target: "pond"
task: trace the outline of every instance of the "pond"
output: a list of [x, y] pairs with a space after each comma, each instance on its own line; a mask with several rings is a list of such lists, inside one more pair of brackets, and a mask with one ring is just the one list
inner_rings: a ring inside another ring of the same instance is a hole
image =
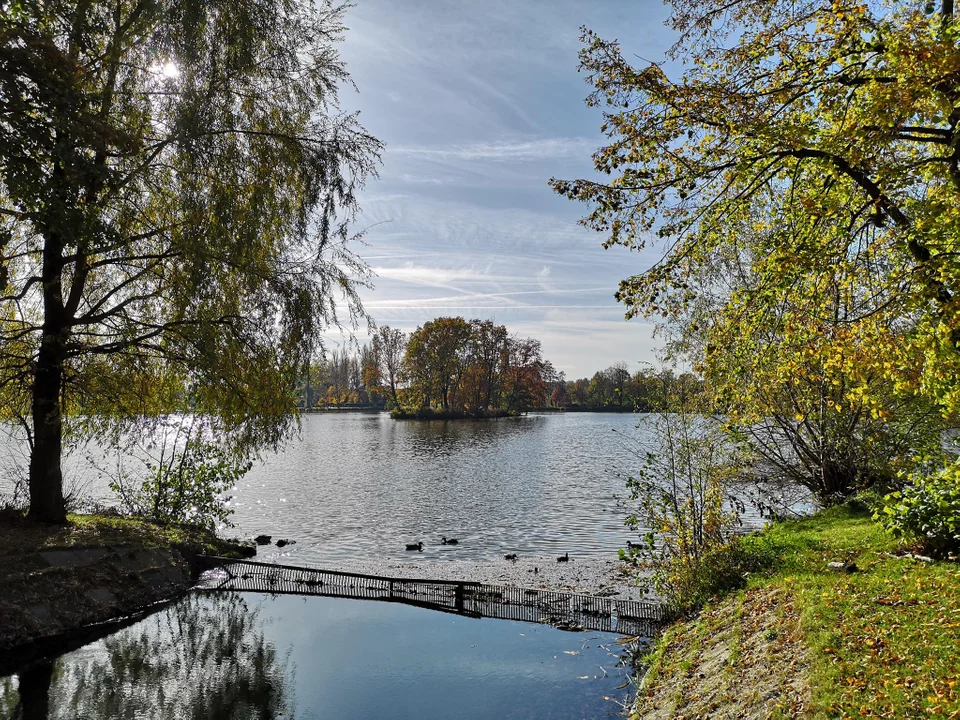
[[106, 637], [16, 675], [0, 679], [0, 717], [112, 718], [341, 718], [345, 719], [518, 718], [617, 719], [630, 692], [624, 685], [633, 672], [615, 635], [595, 632], [573, 633], [538, 624], [464, 617], [393, 603], [226, 592], [196, 593]]

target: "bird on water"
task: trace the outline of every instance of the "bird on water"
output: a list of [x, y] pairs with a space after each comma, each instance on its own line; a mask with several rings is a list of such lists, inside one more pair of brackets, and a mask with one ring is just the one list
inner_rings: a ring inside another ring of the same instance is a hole
[[415, 544], [406, 544], [406, 551], [422, 551], [423, 547], [422, 541]]
[[443, 538], [442, 536], [442, 544], [445, 545], [458, 545], [459, 541], [458, 539], [454, 538], [449, 539], [444, 536]]
[[570, 558], [569, 559], [569, 554], [568, 552], [563, 556], [557, 557], [557, 562], [568, 562]]

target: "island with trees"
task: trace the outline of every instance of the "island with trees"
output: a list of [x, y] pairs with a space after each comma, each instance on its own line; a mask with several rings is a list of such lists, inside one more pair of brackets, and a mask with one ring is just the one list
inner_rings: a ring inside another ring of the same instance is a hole
[[478, 418], [501, 417], [533, 411], [608, 412], [654, 412], [667, 408], [663, 389], [678, 380], [691, 389], [700, 382], [692, 372], [675, 374], [673, 369], [648, 366], [631, 373], [627, 362], [618, 362], [588, 378], [569, 380], [543, 357], [540, 343], [532, 338], [518, 338], [490, 320], [439, 317], [420, 326], [409, 335], [385, 325], [377, 329], [371, 342], [360, 345], [353, 351], [340, 347], [310, 362], [303, 370], [298, 386], [299, 406], [305, 410], [387, 410], [396, 418]]
[[511, 335], [505, 326], [486, 320], [475, 319], [468, 321], [461, 317], [439, 317], [420, 326], [409, 335], [388, 326], [379, 327], [371, 343], [362, 346], [357, 354], [334, 350], [329, 361], [312, 367], [303, 382], [301, 393], [308, 406], [361, 407], [386, 408], [396, 419], [483, 418], [517, 415], [545, 405], [550, 384], [557, 376], [552, 364], [543, 358], [539, 340]]

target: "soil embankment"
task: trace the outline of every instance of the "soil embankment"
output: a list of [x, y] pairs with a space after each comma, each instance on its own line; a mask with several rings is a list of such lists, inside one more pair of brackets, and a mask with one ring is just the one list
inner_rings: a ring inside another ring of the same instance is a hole
[[138, 520], [73, 516], [67, 526], [41, 525], [16, 515], [0, 518], [0, 674], [9, 671], [34, 650], [84, 628], [121, 619], [183, 594], [196, 578], [199, 569], [194, 559], [201, 554], [236, 553], [238, 546], [204, 532], [161, 528]]
[[803, 717], [809, 703], [808, 661], [796, 605], [777, 590], [754, 588], [701, 613], [696, 619], [677, 623], [669, 631], [658, 651], [671, 657], [650, 672], [639, 687], [637, 700], [628, 720], [677, 720], [698, 718], [763, 720], [775, 717]]

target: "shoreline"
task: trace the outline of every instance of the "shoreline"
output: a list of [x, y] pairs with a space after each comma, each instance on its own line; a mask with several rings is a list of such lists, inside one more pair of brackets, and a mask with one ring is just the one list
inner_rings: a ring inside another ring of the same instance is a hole
[[[609, 559], [599, 556], [570, 556], [570, 562], [558, 563], [554, 557], [529, 555], [519, 557], [515, 562], [502, 559], [476, 560], [453, 560], [425, 563], [390, 560], [356, 559], [327, 562], [320, 565], [303, 565], [316, 569], [367, 574], [399, 578], [471, 581], [529, 589], [543, 589], [627, 600], [649, 600], [629, 577], [619, 572], [621, 565], [617, 558]], [[261, 562], [298, 565], [295, 556], [280, 554], [258, 557]]]
[[[647, 672], [636, 680], [636, 698], [628, 713], [629, 720], [669, 720], [680, 717], [743, 718], [827, 718], [869, 715], [881, 717], [960, 716], [960, 694], [955, 690], [960, 664], [955, 648], [960, 646], [960, 570], [957, 560], [935, 560], [914, 554], [874, 522], [870, 512], [851, 504], [771, 525], [762, 535], [780, 557], [775, 568], [751, 575], [742, 588], [713, 598], [700, 612], [666, 626], [646, 657]], [[855, 569], [838, 570], [829, 565], [839, 561]]]
[[94, 516], [71, 516], [68, 525], [44, 525], [15, 514], [0, 516], [0, 676], [35, 657], [70, 645], [91, 634], [135, 620], [166, 602], [178, 600], [191, 588], [204, 568], [197, 557], [207, 554], [242, 555], [244, 546], [198, 529], [162, 528], [138, 519]]
[[[192, 588], [208, 565], [201, 558], [207, 554], [237, 558], [250, 557], [251, 545], [219, 538], [207, 531], [165, 528], [131, 517], [71, 516], [68, 526], [46, 526], [17, 515], [0, 516], [0, 676], [41, 656], [79, 647], [94, 638], [139, 619], [167, 603], [178, 601]], [[516, 559], [452, 560], [441, 563], [353, 558], [325, 564], [320, 569], [406, 578], [473, 581], [521, 588], [551, 590], [628, 600], [645, 599], [637, 586], [623, 573], [617, 556], [571, 556], [569, 562], [558, 563], [555, 557], [531, 555]], [[259, 562], [297, 565], [290, 553], [273, 552], [264, 546]]]

